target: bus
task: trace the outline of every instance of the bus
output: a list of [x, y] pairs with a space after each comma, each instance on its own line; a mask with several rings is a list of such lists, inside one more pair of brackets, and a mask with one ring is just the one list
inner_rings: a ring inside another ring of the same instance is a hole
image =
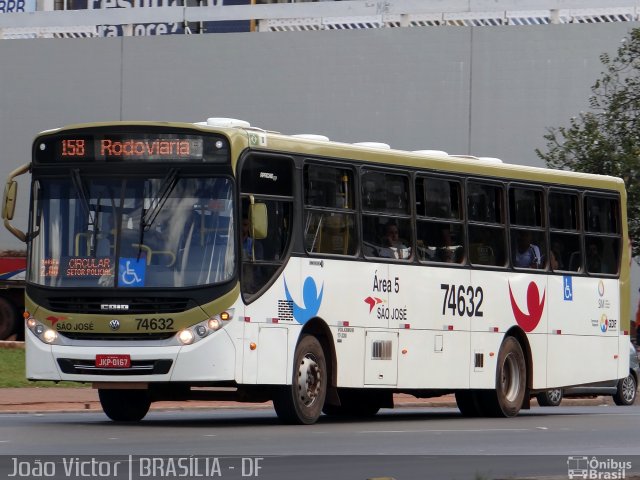
[[[200, 399], [272, 402], [279, 419], [288, 424], [313, 424], [322, 415], [365, 416], [393, 406], [393, 394], [402, 393], [422, 398], [453, 394], [463, 416], [511, 417], [530, 407], [530, 397], [548, 389], [628, 376], [630, 256], [624, 183], [618, 178], [508, 164], [492, 159], [450, 155], [437, 151], [398, 151], [377, 143], [342, 144], [319, 135], [286, 135], [257, 128], [242, 120], [212, 118], [199, 123], [125, 122], [80, 124], [43, 132], [34, 139], [31, 162], [13, 171], [7, 181], [2, 212], [6, 227], [28, 245], [25, 294], [26, 374], [32, 380], [87, 382], [97, 389], [104, 413], [114, 421], [141, 421], [154, 401]], [[28, 231], [13, 226], [18, 175], [31, 173]]]

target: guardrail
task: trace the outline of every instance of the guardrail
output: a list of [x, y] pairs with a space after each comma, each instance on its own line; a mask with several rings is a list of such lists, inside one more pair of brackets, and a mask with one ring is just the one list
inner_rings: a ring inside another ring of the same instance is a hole
[[122, 35], [134, 35], [133, 26], [158, 23], [184, 25], [183, 33], [194, 33], [188, 26], [193, 23], [246, 20], [253, 22], [259, 32], [400, 27], [455, 26], [537, 25], [546, 24], [619, 22], [640, 20], [640, 0], [607, 0], [608, 6], [604, 8], [602, 0], [440, 0], [331, 1], [304, 3], [246, 5], [225, 5], [219, 0], [202, 0], [207, 4], [200, 6], [141, 7], [143, 0], [125, 0], [118, 2], [135, 8], [116, 8], [0, 13], [0, 38], [18, 38], [26, 36], [50, 37], [54, 36], [102, 36], [99, 27], [106, 25], [122, 26]]

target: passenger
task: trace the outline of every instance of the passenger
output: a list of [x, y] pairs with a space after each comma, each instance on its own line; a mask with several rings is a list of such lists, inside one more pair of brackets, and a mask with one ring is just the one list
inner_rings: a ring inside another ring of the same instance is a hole
[[379, 257], [388, 258], [404, 259], [410, 257], [410, 250], [400, 239], [398, 226], [395, 222], [389, 221], [385, 227], [385, 235], [383, 239], [383, 248], [379, 249], [378, 253]]
[[462, 246], [453, 244], [453, 242], [450, 229], [445, 227], [440, 230], [440, 245], [436, 250], [435, 260], [437, 261], [449, 263], [458, 263], [462, 262], [463, 250]]
[[519, 231], [517, 234], [516, 249], [514, 261], [514, 266], [522, 268], [542, 268], [542, 261], [540, 249], [538, 246], [532, 243], [532, 233], [529, 231]]

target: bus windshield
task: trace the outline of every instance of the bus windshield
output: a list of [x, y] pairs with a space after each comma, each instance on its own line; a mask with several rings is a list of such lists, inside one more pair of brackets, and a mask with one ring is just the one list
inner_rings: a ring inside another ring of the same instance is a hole
[[31, 261], [27, 281], [44, 286], [118, 288], [190, 287], [225, 282], [234, 275], [235, 261], [233, 182], [227, 177], [182, 178], [175, 169], [161, 177], [93, 177], [75, 170], [65, 178], [42, 178], [34, 181], [34, 206], [31, 230], [34, 237], [30, 251]]

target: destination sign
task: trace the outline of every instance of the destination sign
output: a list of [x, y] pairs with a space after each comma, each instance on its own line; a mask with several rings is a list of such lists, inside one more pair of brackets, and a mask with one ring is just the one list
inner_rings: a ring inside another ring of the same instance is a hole
[[203, 140], [199, 137], [189, 137], [175, 138], [162, 136], [141, 138], [121, 137], [123, 136], [111, 137], [107, 136], [103, 138], [92, 138], [88, 137], [66, 138], [59, 139], [56, 146], [56, 153], [63, 158], [88, 158], [108, 160], [125, 160], [132, 159], [159, 160], [168, 159], [201, 160], [203, 156]]
[[203, 135], [160, 131], [156, 132], [107, 132], [103, 131], [98, 132], [82, 131], [48, 136], [36, 141], [34, 145], [34, 155], [36, 163], [84, 162], [122, 162], [126, 161], [145, 162], [214, 162], [219, 163], [228, 161], [229, 145], [227, 138], [217, 135]]

